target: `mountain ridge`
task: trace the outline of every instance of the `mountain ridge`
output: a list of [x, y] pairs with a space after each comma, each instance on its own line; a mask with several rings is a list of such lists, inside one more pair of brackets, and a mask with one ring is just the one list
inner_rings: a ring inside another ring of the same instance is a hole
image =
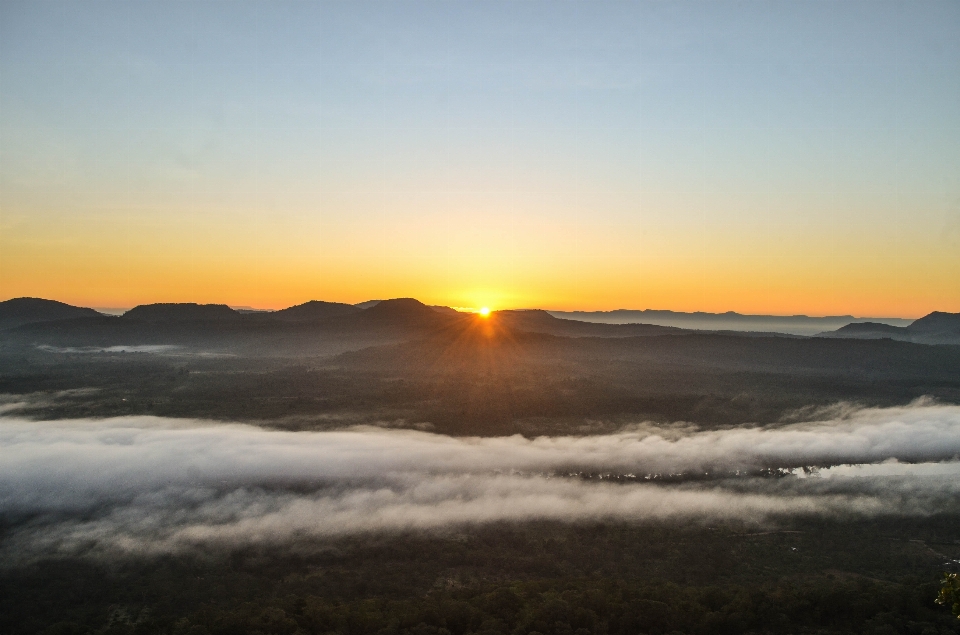
[[[413, 329], [443, 328], [474, 319], [485, 319], [447, 307], [427, 305], [414, 298], [395, 298], [367, 302], [356, 305], [315, 300], [270, 312], [240, 312], [223, 304], [163, 303], [139, 305], [126, 312], [120, 320], [169, 325], [162, 330], [169, 332], [177, 323], [200, 338], [199, 332], [222, 337], [252, 337], [255, 331], [265, 337], [267, 333], [292, 333], [289, 328], [305, 334], [310, 329], [341, 333], [377, 330], [382, 337], [385, 329], [398, 334]], [[836, 338], [889, 338], [928, 344], [960, 344], [960, 314], [935, 311], [915, 321], [900, 320], [908, 325], [902, 326], [858, 318], [835, 329], [821, 329], [822, 320], [848, 317], [814, 318], [807, 316], [763, 316], [738, 314], [681, 313], [649, 310], [644, 312], [622, 310], [604, 313], [683, 316], [688, 320], [679, 325], [658, 324], [656, 319], [645, 322], [616, 323], [581, 320], [573, 318], [605, 312], [561, 312], [539, 309], [494, 311], [487, 319], [513, 329], [570, 337], [630, 337], [701, 331], [754, 337], [771, 336], [797, 336], [795, 328], [780, 328], [785, 320], [805, 320], [805, 336]], [[34, 323], [56, 322], [64, 319], [81, 322], [39, 329], [54, 332], [82, 331], [82, 320], [103, 316], [95, 310], [42, 299], [19, 298], [0, 303], [0, 328], [17, 328]], [[119, 330], [119, 323], [98, 321], [95, 328]], [[47, 308], [39, 313], [16, 309], [19, 303], [23, 307], [30, 304]], [[729, 328], [728, 319], [741, 320], [735, 328]], [[772, 318], [782, 321], [775, 323], [763, 322]]]
[[902, 318], [885, 318], [855, 317], [851, 315], [815, 317], [801, 314], [788, 316], [780, 315], [745, 314], [729, 311], [724, 313], [688, 312], [648, 309], [640, 310], [618, 309], [611, 311], [562, 311], [546, 310], [552, 315], [559, 318], [596, 323], [619, 324], [646, 324], [698, 330], [760, 331], [807, 336], [814, 336], [857, 322], [873, 322], [899, 326], [908, 326], [913, 320]]
[[855, 323], [846, 325], [836, 330], [818, 334], [818, 337], [832, 338], [875, 339], [887, 338], [897, 340], [925, 344], [949, 344], [960, 345], [960, 313], [951, 313], [935, 311], [902, 328], [873, 322]]

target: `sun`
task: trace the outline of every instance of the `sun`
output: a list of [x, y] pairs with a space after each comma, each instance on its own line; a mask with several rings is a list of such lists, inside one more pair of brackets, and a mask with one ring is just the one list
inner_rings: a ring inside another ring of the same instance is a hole
[[483, 317], [489, 317], [491, 310], [487, 307], [481, 307], [478, 311], [479, 315]]

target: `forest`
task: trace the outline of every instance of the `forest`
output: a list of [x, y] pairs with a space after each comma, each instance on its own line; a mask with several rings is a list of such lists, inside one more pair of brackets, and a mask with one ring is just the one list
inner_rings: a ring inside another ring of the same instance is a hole
[[107, 562], [82, 559], [49, 560], [2, 572], [1, 628], [4, 633], [225, 635], [246, 633], [435, 634], [594, 634], [873, 633], [929, 635], [960, 632], [960, 621], [935, 601], [945, 560], [960, 558], [956, 515], [916, 521], [890, 520], [861, 523], [785, 518], [778, 528], [760, 529], [743, 526], [676, 526], [662, 524], [502, 525], [428, 535], [383, 535], [269, 549], [228, 550], [151, 559], [132, 558]]

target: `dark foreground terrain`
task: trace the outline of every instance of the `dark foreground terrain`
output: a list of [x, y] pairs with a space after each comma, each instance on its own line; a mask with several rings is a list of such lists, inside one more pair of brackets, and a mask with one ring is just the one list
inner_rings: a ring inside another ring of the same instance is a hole
[[363, 537], [269, 549], [251, 549], [153, 558], [48, 560], [0, 572], [0, 631], [7, 633], [72, 633], [229, 635], [245, 633], [438, 634], [556, 634], [861, 633], [926, 635], [960, 633], [960, 622], [934, 601], [945, 561], [960, 558], [960, 517], [941, 516], [926, 519], [853, 522], [794, 519], [777, 528], [654, 524], [555, 524], [497, 525], [445, 533]]

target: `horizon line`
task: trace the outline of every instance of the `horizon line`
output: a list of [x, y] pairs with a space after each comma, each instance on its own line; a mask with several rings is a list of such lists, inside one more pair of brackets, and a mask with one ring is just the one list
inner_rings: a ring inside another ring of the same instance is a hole
[[[696, 315], [786, 318], [808, 318], [813, 319], [850, 318], [862, 320], [871, 318], [881, 319], [915, 320], [919, 317], [907, 317], [896, 315], [856, 315], [852, 313], [815, 315], [804, 313], [747, 313], [731, 310], [720, 312], [698, 310], [694, 311], [683, 311], [659, 308], [575, 309], [558, 309], [533, 306], [534, 307], [489, 307], [493, 311], [527, 311], [540, 310], [552, 313], [571, 314], [611, 314], [619, 312], [656, 313], [669, 313], [692, 316]], [[380, 302], [407, 298], [416, 300], [427, 306], [448, 308], [461, 312], [477, 312], [481, 307], [470, 307], [441, 304], [428, 304], [412, 296], [394, 298], [374, 299], [354, 303], [312, 299], [296, 303], [280, 308], [262, 308], [246, 304], [232, 304], [224, 302], [153, 302], [141, 303], [130, 306], [110, 306], [94, 304], [71, 304], [73, 306], [92, 309], [99, 312], [114, 312], [121, 314], [139, 306], [154, 304], [174, 304], [223, 305], [235, 310], [246, 310], [268, 312], [274, 312], [312, 302], [324, 302], [357, 306], [371, 302]], [[0, 301], [5, 302], [12, 300], [29, 298], [33, 299], [50, 300], [39, 296], [16, 296]], [[941, 311], [934, 309], [920, 316]], [[65, 304], [71, 303], [58, 300], [51, 300]]]

